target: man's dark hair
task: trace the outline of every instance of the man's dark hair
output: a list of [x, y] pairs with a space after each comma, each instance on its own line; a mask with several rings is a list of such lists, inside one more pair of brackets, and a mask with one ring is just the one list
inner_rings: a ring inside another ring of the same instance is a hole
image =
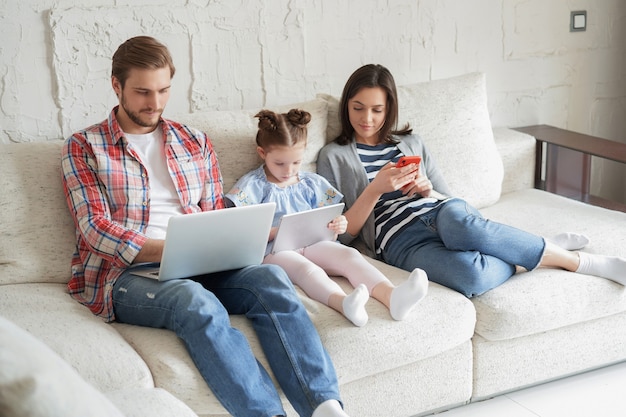
[[118, 80], [123, 88], [128, 77], [129, 72], [132, 68], [151, 69], [159, 69], [169, 67], [170, 71], [170, 77], [174, 77], [175, 68], [169, 51], [167, 47], [152, 37], [146, 36], [138, 36], [129, 39], [119, 46], [112, 59], [112, 76]]

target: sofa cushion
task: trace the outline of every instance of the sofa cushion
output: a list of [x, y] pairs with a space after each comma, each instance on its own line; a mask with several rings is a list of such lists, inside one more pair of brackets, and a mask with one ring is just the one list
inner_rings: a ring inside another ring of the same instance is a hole
[[138, 388], [134, 389], [119, 390], [105, 393], [106, 397], [121, 410], [123, 411], [125, 417], [173, 417], [197, 417], [197, 415], [184, 403], [165, 390], [158, 388]]
[[493, 129], [495, 143], [500, 154], [504, 168], [504, 177], [502, 183], [502, 194], [520, 190], [533, 188], [535, 183], [535, 173], [534, 169], [536, 161], [536, 150], [537, 142], [533, 136], [508, 128], [499, 127]]
[[154, 388], [153, 380], [147, 365], [113, 327], [95, 316], [86, 308], [70, 297], [64, 284], [14, 284], [12, 285], [0, 285], [0, 315], [12, 321], [28, 331], [42, 341], [80, 373], [83, 378], [98, 389], [104, 392], [129, 388]]
[[[258, 120], [253, 116], [262, 109], [251, 109], [249, 110], [219, 111], [208, 111], [172, 116], [171, 119], [188, 125], [206, 133], [213, 144], [218, 157], [226, 193], [242, 175], [258, 167], [263, 161], [257, 156], [255, 139], [257, 131]], [[316, 99], [309, 101], [286, 106], [272, 106], [271, 110], [284, 113], [293, 108], [303, 109], [311, 113], [312, 119], [308, 126], [308, 139], [307, 146], [301, 170], [315, 172], [318, 152], [325, 143], [325, 137], [327, 121], [327, 104], [325, 100]]]
[[[401, 86], [397, 86], [399, 106], [399, 127], [409, 122], [415, 133], [421, 136], [443, 173], [453, 194], [466, 200], [478, 208], [488, 206], [496, 202], [500, 196], [503, 177], [503, 168], [501, 159], [495, 144], [487, 104], [486, 82], [484, 73], [473, 73], [455, 77]], [[327, 133], [329, 140], [337, 137], [341, 129], [338, 113], [338, 98], [324, 93], [317, 96], [329, 102], [328, 128]]]
[[[596, 368], [623, 361], [626, 357], [626, 312], [598, 319], [581, 322], [549, 331], [512, 339], [497, 341], [490, 341], [476, 334], [473, 339], [474, 357], [474, 373], [473, 400], [485, 399], [514, 389], [518, 389]], [[555, 415], [606, 416], [622, 416], [624, 408], [622, 400], [622, 413], [606, 414], [599, 411], [588, 413], [559, 413]], [[602, 381], [598, 379], [598, 384], [602, 386]]]
[[[529, 274], [522, 271], [500, 286], [472, 299], [477, 313], [476, 333], [491, 341], [515, 338], [547, 331], [620, 313], [626, 311], [626, 288], [606, 279], [554, 269], [540, 268]], [[585, 251], [616, 256], [621, 256], [626, 243], [626, 230], [615, 227], [626, 223], [626, 213], [599, 208], [535, 189], [530, 189], [507, 194], [495, 205], [481, 210], [486, 217], [547, 237], [553, 236], [561, 232], [576, 232], [586, 234], [592, 241]]]
[[74, 227], [65, 200], [62, 186], [60, 162], [62, 141], [27, 143], [2, 145], [0, 155], [0, 237], [0, 284], [23, 282], [44, 282], [67, 283], [70, 277], [70, 260], [75, 247]]
[[75, 417], [122, 417], [123, 415], [107, 398], [84, 380], [76, 371], [45, 344], [23, 329], [0, 315], [0, 415], [16, 417], [48, 417], [52, 416]]

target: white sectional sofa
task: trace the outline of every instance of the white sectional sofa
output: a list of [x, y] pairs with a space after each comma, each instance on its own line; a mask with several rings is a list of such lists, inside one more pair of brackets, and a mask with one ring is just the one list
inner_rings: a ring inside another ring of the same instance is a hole
[[[604, 279], [557, 270], [541, 269], [518, 274], [500, 287], [471, 300], [431, 282], [428, 296], [404, 322], [394, 322], [385, 308], [373, 299], [366, 305], [371, 319], [365, 327], [356, 328], [338, 313], [302, 295], [303, 300], [335, 364], [347, 413], [356, 417], [425, 415], [538, 383], [626, 360], [626, 289]], [[70, 297], [65, 288], [70, 276], [70, 258], [74, 248], [74, 229], [60, 185], [60, 141], [0, 145], [0, 415], [112, 416], [114, 407], [126, 416], [227, 416], [200, 376], [181, 343], [171, 331], [102, 322]], [[506, 128], [491, 128], [487, 106], [484, 74], [474, 73], [448, 79], [400, 87], [400, 121], [410, 121], [415, 131], [422, 135], [447, 177], [452, 190], [478, 207], [486, 216], [548, 237], [562, 231], [577, 231], [592, 238], [588, 251], [626, 256], [626, 214], [595, 207], [534, 189], [535, 138]], [[171, 116], [207, 132], [215, 144], [227, 190], [242, 174], [259, 165], [253, 141], [257, 123], [252, 111], [219, 111]], [[273, 109], [303, 108], [313, 113], [305, 169], [314, 170], [317, 151], [338, 132], [337, 97], [321, 94], [307, 102]], [[262, 363], [266, 363], [246, 318], [233, 316], [231, 322], [248, 336]], [[392, 281], [401, 282], [409, 273], [371, 259]], [[44, 404], [48, 414], [32, 411]], [[95, 124], [107, 115], [94, 115]], [[286, 404], [289, 416], [296, 413]], [[346, 280], [336, 279], [347, 288]]]

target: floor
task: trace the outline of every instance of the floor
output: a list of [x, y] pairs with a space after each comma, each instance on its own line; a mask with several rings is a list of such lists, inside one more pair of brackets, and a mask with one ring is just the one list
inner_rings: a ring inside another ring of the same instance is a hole
[[626, 362], [615, 365], [511, 393], [480, 402], [475, 403], [437, 414], [436, 417], [548, 417], [626, 417]]

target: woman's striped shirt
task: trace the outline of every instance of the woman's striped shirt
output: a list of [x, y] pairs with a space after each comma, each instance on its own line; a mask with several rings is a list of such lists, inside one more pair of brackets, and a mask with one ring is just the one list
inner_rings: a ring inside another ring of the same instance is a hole
[[[419, 220], [419, 216], [437, 207], [442, 201], [435, 198], [424, 198], [418, 195], [412, 196], [405, 196], [398, 190], [383, 194], [374, 208], [376, 244], [376, 253], [380, 254], [394, 237], [398, 231], [407, 225]], [[370, 182], [374, 179], [380, 169], [390, 162], [396, 163], [403, 154], [395, 144], [381, 144], [373, 146], [357, 143], [357, 152]]]

